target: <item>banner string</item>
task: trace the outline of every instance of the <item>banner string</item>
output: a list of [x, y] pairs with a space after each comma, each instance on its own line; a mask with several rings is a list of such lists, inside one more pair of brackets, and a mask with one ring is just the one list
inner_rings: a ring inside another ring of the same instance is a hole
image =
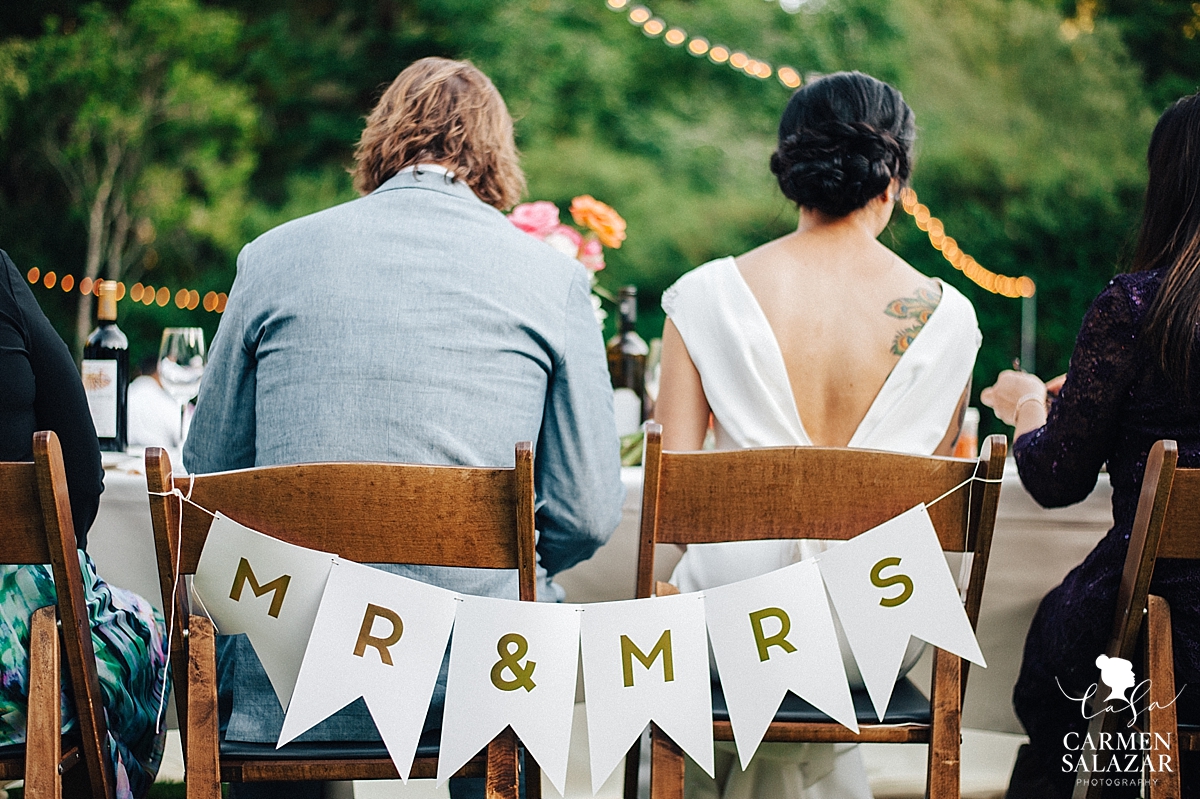
[[196, 588], [194, 583], [191, 583], [189, 587], [192, 596], [194, 596], [199, 603], [205, 615], [213, 625], [215, 634], [219, 635], [221, 634], [218, 626], [208, 610], [199, 591]]
[[[182, 544], [183, 508], [185, 503], [216, 519], [219, 515], [191, 500], [196, 475], [189, 475], [189, 483], [186, 495], [177, 486], [166, 492], [147, 492], [149, 496], [168, 497], [173, 496], [179, 499], [179, 505], [176, 534], [176, 550], [172, 578], [171, 607], [169, 616], [167, 646], [167, 659], [164, 664], [156, 723], [156, 730], [160, 735], [164, 724], [168, 680], [177, 608], [177, 596], [179, 587]], [[974, 474], [924, 505], [929, 508], [960, 490], [970, 486], [975, 482], [997, 484], [1003, 481], [999, 478], [984, 478]], [[195, 596], [209, 621], [218, 629], [195, 585], [190, 585], [191, 594]], [[959, 585], [962, 586], [965, 571], [969, 573], [972, 558], [967, 557], [972, 553], [964, 553], [963, 561], [960, 567]], [[973, 496], [968, 494], [967, 527], [970, 527], [971, 504]], [[880, 724], [879, 727], [903, 727], [903, 724]], [[585, 605], [577, 604], [575, 610], [580, 613], [585, 612]], [[460, 602], [465, 600], [457, 594], [454, 599]], [[966, 591], [960, 588], [960, 595]]]
[[[926, 509], [966, 486], [970, 486], [967, 502], [967, 509], [966, 528], [970, 531], [971, 516], [973, 501], [973, 484], [977, 482], [984, 483], [1002, 483], [1002, 478], [985, 478], [973, 475], [947, 491], [937, 498], [925, 505]], [[967, 592], [970, 572], [973, 566], [973, 552], [963, 552], [957, 583], [960, 595], [960, 600], [965, 604], [967, 597]]]
[[[975, 482], [990, 483], [1002, 483], [1002, 478], [984, 478], [973, 475], [964, 481], [948, 490], [938, 497], [930, 502], [924, 504], [926, 508], [931, 507], [959, 490]], [[968, 514], [970, 511], [968, 504]], [[969, 516], [968, 518], [968, 527], [969, 525]]]
[[[173, 575], [173, 596], [177, 590], [179, 578], [179, 555], [181, 548], [182, 524], [182, 503], [184, 502], [215, 519], [218, 514], [193, 501], [191, 495], [194, 484], [194, 475], [189, 475], [189, 488], [186, 496], [177, 487], [168, 492], [147, 492], [152, 496], [177, 496], [181, 501], [179, 520], [179, 529], [177, 533], [177, 547], [176, 562]], [[1002, 479], [998, 478], [989, 479], [973, 475], [926, 504], [925, 508], [929, 508], [958, 491], [976, 482], [993, 484], [1002, 483]], [[968, 571], [972, 553], [965, 553], [957, 584], [962, 587], [964, 578], [963, 571]], [[216, 624], [198, 592], [193, 585], [191, 591], [199, 601], [205, 614], [217, 629]], [[172, 603], [171, 618], [168, 635], [168, 652], [170, 647], [174, 624], [175, 603]], [[967, 513], [967, 527], [970, 527], [971, 499], [969, 495]], [[578, 612], [585, 612], [582, 604], [577, 607]], [[456, 601], [464, 601], [461, 597], [455, 596]], [[959, 590], [965, 592], [965, 588]]]

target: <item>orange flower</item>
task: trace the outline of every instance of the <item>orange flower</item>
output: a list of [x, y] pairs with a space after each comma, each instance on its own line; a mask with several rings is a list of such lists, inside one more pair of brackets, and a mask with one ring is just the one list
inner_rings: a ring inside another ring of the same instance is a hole
[[583, 195], [574, 198], [570, 207], [570, 213], [576, 223], [595, 232], [602, 244], [610, 248], [619, 248], [626, 237], [626, 222], [614, 209], [588, 195]]

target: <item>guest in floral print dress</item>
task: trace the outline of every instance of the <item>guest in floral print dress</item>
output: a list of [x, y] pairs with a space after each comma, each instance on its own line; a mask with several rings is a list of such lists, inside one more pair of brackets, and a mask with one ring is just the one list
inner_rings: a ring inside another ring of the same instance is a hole
[[[162, 755], [166, 727], [158, 722], [167, 685], [165, 629], [161, 615], [143, 598], [103, 582], [85, 551], [87, 532], [94, 520], [103, 486], [99, 447], [80, 379], [68, 349], [54, 331], [10, 258], [0, 249], [0, 405], [0, 461], [31, 461], [34, 431], [54, 430], [61, 441], [101, 694], [108, 728], [107, 750], [114, 772], [118, 799], [144, 797], [154, 780]], [[49, 565], [0, 565], [0, 746], [25, 742], [31, 616], [35, 609], [55, 603], [56, 591]], [[64, 693], [64, 730], [75, 725], [73, 710]]]

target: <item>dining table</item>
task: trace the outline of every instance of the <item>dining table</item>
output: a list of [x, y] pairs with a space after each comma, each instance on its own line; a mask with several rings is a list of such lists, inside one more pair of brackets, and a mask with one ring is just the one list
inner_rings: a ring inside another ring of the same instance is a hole
[[[1101, 473], [1094, 490], [1083, 502], [1066, 508], [1046, 509], [1039, 506], [1022, 486], [1012, 459], [1006, 464], [977, 634], [988, 667], [970, 669], [963, 719], [964, 727], [1017, 734], [1023, 732], [1012, 710], [1011, 693], [1018, 672], [1025, 636], [1039, 600], [1082, 560], [1112, 525], [1110, 488], [1107, 474]], [[162, 609], [144, 469], [140, 453], [105, 456], [105, 488], [87, 546], [99, 572], [109, 583], [134, 591]], [[625, 467], [620, 474], [626, 491], [621, 520], [607, 544], [589, 559], [555, 576], [556, 581], [565, 589], [567, 601], [585, 603], [634, 598], [641, 497], [642, 468]], [[662, 546], [656, 557], [657, 579], [667, 580], [681, 553], [673, 546]], [[928, 681], [928, 655], [912, 674], [918, 685]], [[177, 452], [170, 454], [177, 469], [181, 461]]]

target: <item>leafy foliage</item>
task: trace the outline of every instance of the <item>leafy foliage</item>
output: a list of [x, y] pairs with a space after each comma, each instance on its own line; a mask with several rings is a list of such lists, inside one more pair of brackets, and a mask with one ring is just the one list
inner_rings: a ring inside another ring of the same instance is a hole
[[[11, 63], [8, 94], [21, 96], [11, 130], [25, 146], [23, 155], [34, 180], [48, 180], [51, 169], [65, 190], [69, 217], [83, 224], [86, 235], [84, 263], [58, 267], [88, 277], [135, 280], [158, 265], [164, 254], [177, 265], [173, 277], [193, 281], [199, 276], [187, 266], [204, 247], [227, 251], [239, 246], [246, 185], [256, 161], [250, 140], [258, 117], [246, 87], [222, 79], [216, 71], [228, 65], [242, 33], [237, 18], [224, 12], [199, 8], [192, 0], [136, 0], [120, 15], [99, 6], [83, 7], [78, 22], [67, 27], [55, 18], [48, 18], [44, 34], [32, 40], [12, 39], [0, 48], [0, 64]], [[74, 342], [78, 347], [91, 325], [91, 296], [79, 294]]]
[[[206, 0], [109, 2], [87, 7], [69, 0], [34, 0], [0, 12], [0, 30], [12, 34], [0, 48], [0, 241], [21, 264], [76, 269], [86, 261], [86, 218], [47, 162], [37, 134], [49, 113], [91, 125], [92, 108], [75, 99], [104, 86], [95, 103], [136, 96], [149, 77], [122, 65], [169, 52], [160, 81], [177, 75], [208, 108], [203, 117], [145, 128], [149, 154], [137, 208], [157, 232], [157, 284], [178, 280], [200, 289], [229, 287], [238, 246], [276, 223], [354, 197], [346, 171], [365, 115], [384, 86], [411, 60], [429, 55], [471, 59], [493, 78], [515, 116], [531, 197], [565, 204], [585, 191], [616, 207], [627, 218], [629, 238], [599, 277], [609, 289], [630, 281], [641, 287], [643, 336], [656, 336], [663, 323], [657, 295], [686, 270], [713, 257], [746, 251], [793, 228], [797, 212], [781, 197], [766, 166], [788, 91], [774, 79], [760, 81], [647, 37], [599, 0]], [[1039, 285], [1039, 370], [1045, 377], [1064, 370], [1083, 309], [1118, 267], [1139, 213], [1145, 146], [1158, 108], [1200, 78], [1186, 3], [1060, 0], [827, 0], [811, 13], [785, 14], [777, 4], [743, 0], [649, 0], [655, 15], [775, 65], [788, 63], [806, 74], [858, 68], [898, 85], [916, 112], [920, 135], [914, 187], [964, 249], [995, 272], [1032, 275]], [[1020, 303], [985, 293], [952, 269], [899, 212], [887, 237], [904, 259], [964, 290], [976, 305], [986, 338], [975, 385], [986, 385], [1018, 352]], [[134, 347], [146, 347], [156, 325], [197, 314], [133, 307]], [[149, 42], [110, 36], [108, 48], [86, 49], [82, 36], [102, 24], [156, 30]], [[55, 48], [78, 54], [73, 71], [32, 66]], [[132, 277], [145, 268], [132, 247], [124, 255]]]

